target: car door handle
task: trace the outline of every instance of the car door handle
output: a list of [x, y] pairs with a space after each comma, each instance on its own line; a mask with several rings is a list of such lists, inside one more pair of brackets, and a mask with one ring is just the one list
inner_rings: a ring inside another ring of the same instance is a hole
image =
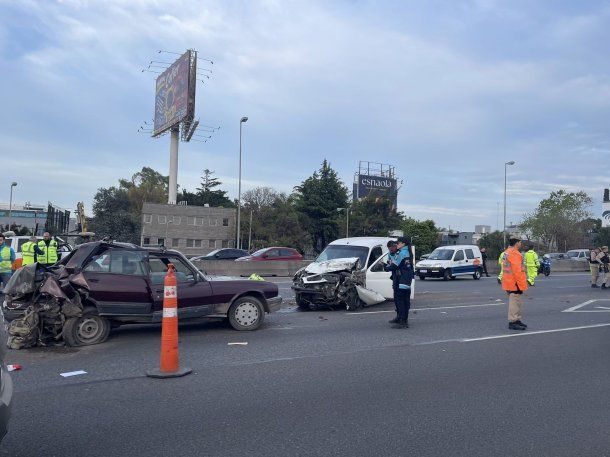
[[88, 278], [87, 281], [95, 283], [97, 283], [101, 280], [94, 278]]

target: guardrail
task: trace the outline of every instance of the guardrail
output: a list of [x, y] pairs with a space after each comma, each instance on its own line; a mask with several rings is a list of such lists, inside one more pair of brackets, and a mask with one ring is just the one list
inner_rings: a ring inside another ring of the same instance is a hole
[[[589, 263], [585, 261], [567, 260], [553, 260], [551, 266], [551, 272], [586, 272], [590, 271]], [[497, 261], [489, 260], [487, 262], [487, 269], [490, 274], [499, 274], [499, 267]]]
[[220, 275], [248, 277], [252, 274], [257, 274], [264, 277], [267, 276], [291, 277], [300, 269], [312, 263], [310, 260], [305, 261], [246, 261], [218, 260], [193, 261], [197, 267], [209, 274], [214, 275]]

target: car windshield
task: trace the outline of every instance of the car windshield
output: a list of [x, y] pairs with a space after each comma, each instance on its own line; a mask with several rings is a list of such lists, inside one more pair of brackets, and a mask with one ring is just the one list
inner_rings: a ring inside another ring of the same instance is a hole
[[571, 258], [575, 258], [579, 257], [579, 251], [568, 251], [567, 254], [567, 256]]
[[207, 254], [207, 256], [213, 256], [219, 253], [220, 251], [220, 249], [216, 249], [218, 250], [214, 250]]
[[252, 256], [260, 256], [268, 250], [268, 248], [263, 248], [253, 253]]
[[428, 260], [450, 260], [454, 254], [454, 250], [450, 249], [436, 249], [431, 253], [427, 259]]
[[367, 255], [368, 257], [369, 248], [361, 246], [345, 245], [330, 245], [317, 257], [316, 262], [320, 262], [337, 259], [344, 258], [358, 257], [360, 267], [366, 265]]

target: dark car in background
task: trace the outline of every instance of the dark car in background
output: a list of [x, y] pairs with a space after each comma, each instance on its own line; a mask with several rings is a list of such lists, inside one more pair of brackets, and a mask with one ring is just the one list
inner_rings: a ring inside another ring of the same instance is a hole
[[[67, 283], [78, 289], [83, 308], [81, 316], [67, 318], [63, 328], [63, 336], [66, 343], [75, 346], [102, 343], [107, 337], [111, 327], [131, 323], [150, 323], [161, 322], [163, 312], [164, 280], [170, 263], [174, 265], [177, 282], [178, 314], [179, 319], [206, 318], [226, 318], [235, 330], [255, 330], [263, 323], [265, 314], [278, 310], [282, 300], [278, 293], [278, 286], [270, 282], [236, 278], [207, 276], [199, 270], [180, 252], [161, 248], [143, 248], [132, 244], [111, 242], [92, 242], [80, 245], [49, 271], [55, 273], [63, 288]], [[29, 303], [8, 299], [3, 303], [3, 313], [8, 320], [22, 316]], [[56, 297], [62, 301], [63, 291], [58, 288]]]
[[275, 261], [279, 260], [284, 261], [299, 261], [303, 260], [303, 257], [296, 249], [284, 247], [271, 247], [267, 248], [264, 248], [257, 251], [250, 255], [235, 259], [238, 261]]
[[191, 261], [214, 260], [233, 260], [249, 255], [248, 251], [240, 249], [228, 248], [224, 248], [222, 249], [218, 249], [211, 252], [204, 256], [198, 256], [190, 258]]
[[0, 322], [0, 441], [3, 439], [7, 432], [10, 415], [11, 403], [13, 391], [13, 386], [11, 378], [5, 366], [5, 346], [6, 336], [4, 328], [4, 322]]

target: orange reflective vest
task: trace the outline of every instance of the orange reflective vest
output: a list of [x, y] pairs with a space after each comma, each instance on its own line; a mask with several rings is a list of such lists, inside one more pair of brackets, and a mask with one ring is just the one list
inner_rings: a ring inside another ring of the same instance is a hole
[[506, 291], [518, 291], [516, 290], [524, 291], [528, 289], [527, 277], [523, 267], [523, 256], [518, 250], [513, 247], [509, 247], [506, 251], [502, 265], [502, 288]]

